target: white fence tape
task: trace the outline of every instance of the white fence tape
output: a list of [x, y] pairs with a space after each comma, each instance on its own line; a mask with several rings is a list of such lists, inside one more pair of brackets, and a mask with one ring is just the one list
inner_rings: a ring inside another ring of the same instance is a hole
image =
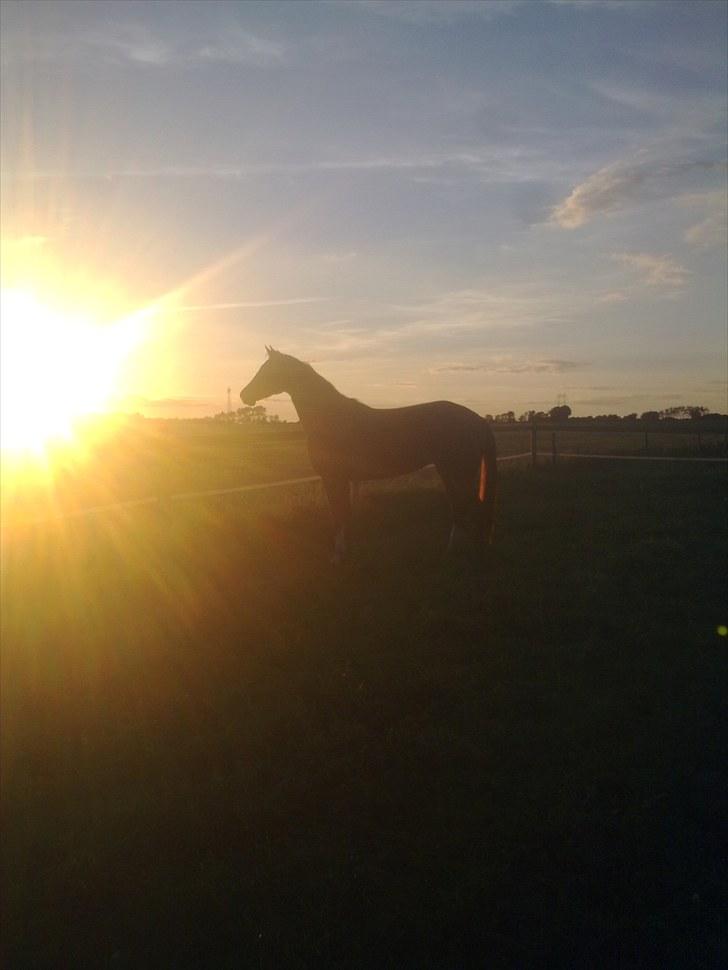
[[[1, 525], [3, 529], [18, 528], [63, 521], [97, 513], [202, 497], [208, 497], [266, 490], [279, 487], [317, 483], [321, 481], [320, 476], [308, 476], [263, 483], [251, 484], [229, 488], [177, 493], [169, 495], [155, 496], [90, 507], [35, 519], [27, 519]], [[728, 458], [615, 455], [602, 455], [571, 453], [557, 453], [557, 458], [582, 458], [616, 460], [716, 462], [728, 462]], [[528, 451], [512, 455], [502, 456], [497, 459], [498, 463], [532, 457], [532, 453]], [[537, 456], [543, 458], [553, 458], [553, 452], [538, 451]], [[427, 469], [435, 467], [428, 464]]]
[[[676, 456], [614, 455], [592, 454], [557, 452], [556, 455], [557, 459], [564, 458], [581, 458], [615, 460], [658, 461], [708, 462], [728, 462], [728, 457]], [[553, 452], [540, 451], [536, 454], [540, 457], [553, 458]]]

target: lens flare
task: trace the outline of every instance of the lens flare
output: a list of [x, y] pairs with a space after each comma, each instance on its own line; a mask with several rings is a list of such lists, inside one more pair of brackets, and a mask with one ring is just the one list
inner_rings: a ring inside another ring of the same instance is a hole
[[86, 414], [104, 412], [113, 396], [120, 371], [127, 358], [144, 341], [150, 313], [142, 311], [107, 324], [101, 324], [87, 317], [59, 311], [44, 303], [33, 292], [17, 289], [4, 289], [0, 294], [0, 443], [4, 451], [42, 452], [49, 443], [71, 439], [75, 421]]

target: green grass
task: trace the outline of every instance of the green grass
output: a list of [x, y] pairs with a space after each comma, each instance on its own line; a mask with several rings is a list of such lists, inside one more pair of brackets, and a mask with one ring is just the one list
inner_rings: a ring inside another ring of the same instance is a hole
[[270, 494], [132, 510], [18, 534], [3, 545], [3, 686], [4, 948], [8, 967], [214, 967], [718, 966], [725, 955], [720, 936], [719, 826], [725, 813], [720, 708], [727, 642], [715, 632], [725, 622], [725, 470], [719, 466], [586, 462], [503, 474], [495, 548], [484, 572], [441, 558], [448, 525], [445, 499], [433, 488], [370, 491], [357, 515], [358, 552], [343, 569], [328, 564], [329, 527], [322, 504]]
[[[150, 421], [135, 423], [101, 423], [80, 439], [89, 447], [72, 449], [56, 448], [46, 466], [20, 466], [4, 455], [0, 496], [3, 527], [96, 506], [192, 492], [231, 488], [313, 475], [305, 438], [297, 426], [282, 426], [259, 429], [213, 422]], [[605, 454], [644, 454], [644, 432], [608, 431], [593, 433], [576, 428], [557, 431], [557, 451]], [[703, 432], [699, 450], [697, 435], [649, 433], [649, 455], [726, 457], [724, 435]], [[498, 455], [507, 456], [531, 451], [530, 429], [525, 425], [495, 425]], [[551, 432], [540, 431], [538, 437], [538, 451], [551, 454]]]

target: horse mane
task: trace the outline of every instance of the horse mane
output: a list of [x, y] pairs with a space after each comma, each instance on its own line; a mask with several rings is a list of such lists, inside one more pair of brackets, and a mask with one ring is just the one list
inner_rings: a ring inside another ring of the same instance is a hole
[[352, 405], [362, 408], [368, 407], [356, 399], [345, 395], [337, 389], [334, 384], [321, 375], [310, 363], [301, 360], [291, 355], [275, 352], [295, 364], [307, 381], [309, 388], [314, 388], [324, 396], [336, 399], [338, 403]]

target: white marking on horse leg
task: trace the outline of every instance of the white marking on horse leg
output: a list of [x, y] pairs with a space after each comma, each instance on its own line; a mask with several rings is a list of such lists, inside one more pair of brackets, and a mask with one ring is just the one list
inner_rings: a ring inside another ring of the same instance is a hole
[[468, 541], [468, 531], [455, 521], [451, 530], [450, 528], [450, 538], [448, 539], [447, 548], [448, 555], [460, 552], [467, 547]]
[[354, 509], [358, 508], [359, 504], [360, 494], [360, 483], [357, 481], [352, 481], [350, 487], [350, 499], [353, 510]]
[[345, 560], [348, 551], [348, 547], [345, 527], [341, 527], [337, 533], [335, 538], [333, 554], [331, 560], [333, 564], [339, 564]]
[[457, 524], [453, 524], [450, 534], [447, 547], [447, 553], [450, 554], [457, 552], [463, 545], [466, 538], [466, 533], [464, 529]]

